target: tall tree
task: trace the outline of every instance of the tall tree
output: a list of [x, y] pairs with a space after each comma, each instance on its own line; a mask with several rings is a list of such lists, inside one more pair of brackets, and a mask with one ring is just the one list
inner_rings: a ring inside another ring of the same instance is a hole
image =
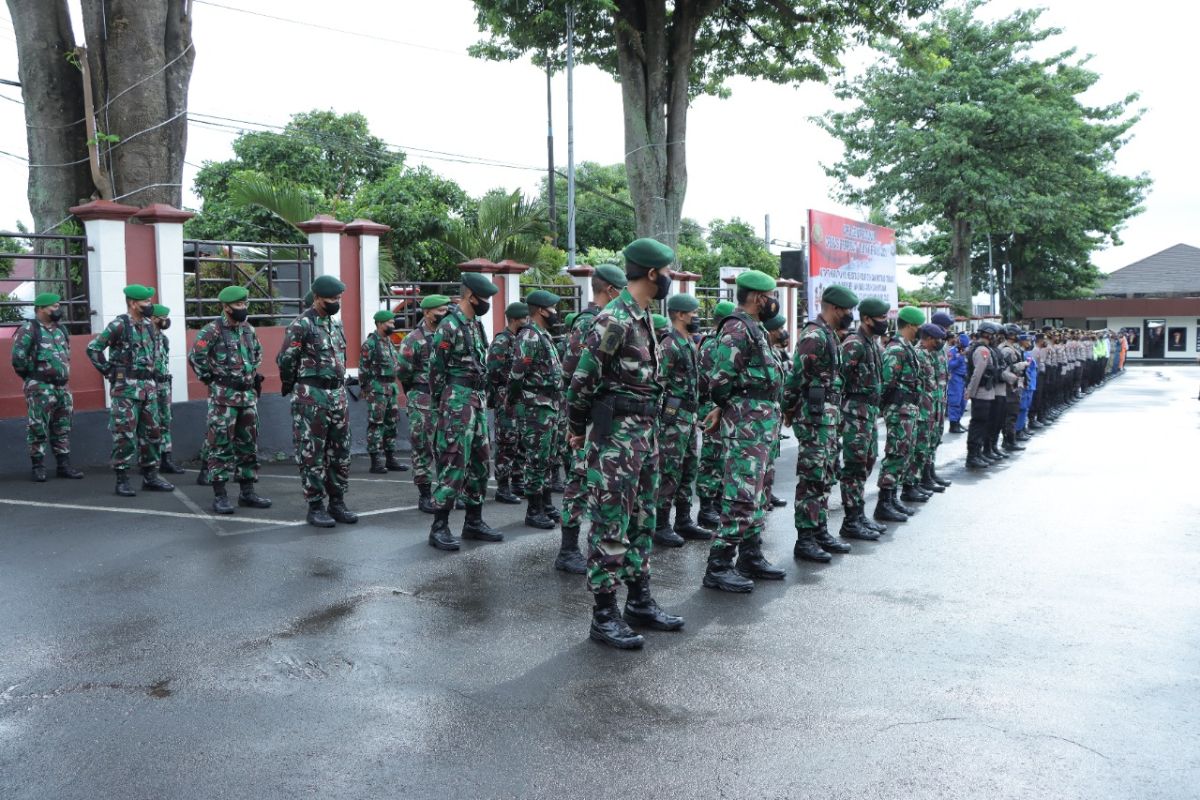
[[[576, 243], [580, 252], [595, 248], [618, 251], [636, 237], [637, 225], [624, 164], [605, 165], [586, 161], [576, 166]], [[565, 241], [563, 234], [567, 227], [567, 211], [565, 203], [557, 203], [555, 228], [560, 234], [560, 243]], [[565, 198], [567, 183], [565, 177], [555, 175], [555, 190], [558, 198]], [[540, 195], [541, 202], [548, 205], [547, 181], [543, 178]]]
[[686, 150], [688, 111], [691, 101], [700, 94], [728, 95], [727, 80], [737, 74], [784, 84], [827, 79], [845, 48], [881, 33], [898, 33], [900, 20], [916, 17], [939, 4], [939, 0], [811, 0], [791, 4], [776, 0], [542, 0], [475, 0], [478, 26], [491, 37], [471, 49], [476, 56], [508, 61], [532, 52], [536, 64], [563, 67], [567, 6], [574, 5], [578, 62], [600, 67], [621, 84], [626, 163], [639, 236], [653, 236], [673, 246], [677, 240], [687, 185]]

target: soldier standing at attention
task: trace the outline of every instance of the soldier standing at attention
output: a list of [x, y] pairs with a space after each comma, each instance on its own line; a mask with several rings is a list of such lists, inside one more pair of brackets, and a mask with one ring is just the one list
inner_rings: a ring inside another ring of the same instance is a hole
[[421, 300], [422, 320], [415, 329], [407, 334], [400, 345], [397, 367], [397, 377], [406, 392], [414, 477], [414, 482], [419, 492], [418, 509], [425, 513], [433, 514], [431, 483], [434, 476], [432, 400], [429, 383], [429, 366], [433, 333], [446, 313], [451, 300], [443, 295], [430, 295]]
[[518, 331], [528, 323], [530, 314], [529, 305], [515, 300], [505, 308], [506, 327], [495, 336], [488, 350], [486, 366], [489, 394], [487, 406], [495, 411], [495, 473], [497, 481], [496, 501], [506, 504], [518, 504], [522, 501], [512, 490], [513, 483], [524, 485], [523, 460], [521, 454], [520, 432], [515, 415], [507, 400], [509, 375]]
[[208, 388], [207, 430], [203, 451], [208, 461], [201, 468], [209, 476], [214, 493], [213, 510], [219, 514], [233, 514], [234, 509], [227, 496], [226, 483], [235, 475], [241, 489], [238, 500], [239, 507], [270, 508], [271, 501], [256, 494], [253, 488], [258, 478], [259, 463], [257, 453], [258, 398], [261, 391], [262, 377], [258, 373], [262, 358], [262, 348], [253, 328], [248, 322], [248, 291], [245, 287], [233, 285], [223, 288], [217, 297], [222, 305], [222, 316], [201, 329], [188, 356], [189, 363], [197, 377]]
[[807, 324], [798, 339], [792, 373], [784, 393], [784, 422], [793, 427], [798, 443], [797, 466], [798, 481], [795, 498], [795, 521], [797, 540], [794, 550], [794, 558], [825, 563], [831, 560], [831, 553], [842, 554], [850, 552], [851, 546], [832, 537], [827, 529], [827, 503], [836, 477], [836, 464], [841, 441], [842, 346], [837, 332], [849, 330], [859, 298], [845, 286], [833, 284], [825, 288], [821, 297], [821, 309], [817, 318]]
[[[722, 477], [724, 472], [724, 455], [719, 431], [702, 431], [703, 435], [695, 483], [699, 503], [698, 524], [713, 530], [721, 524], [719, 513]], [[708, 373], [701, 369], [698, 379], [700, 407], [699, 414], [701, 419], [707, 418], [714, 406], [709, 393]], [[717, 345], [716, 329], [703, 337], [698, 346], [699, 364], [711, 363], [711, 349]], [[722, 321], [734, 312], [735, 305], [726, 299], [717, 303], [713, 309], [713, 320], [715, 328], [719, 328]]]
[[164, 332], [170, 327], [169, 308], [159, 304], [154, 304], [152, 318], [154, 324], [157, 352], [155, 361], [156, 403], [159, 425], [161, 431], [160, 460], [160, 472], [171, 474], [181, 474], [187, 471], [176, 465], [171, 458], [173, 448], [171, 435], [172, 413], [172, 378], [169, 365], [169, 340]]
[[946, 347], [947, 342], [956, 339], [952, 329], [956, 321], [948, 312], [940, 311], [931, 315], [931, 323], [943, 329], [943, 337], [933, 352], [933, 361], [935, 369], [935, 418], [931, 437], [931, 455], [926, 467], [921, 486], [929, 491], [931, 484], [945, 488], [951, 486], [952, 482], [941, 477], [936, 471], [936, 452], [942, 441], [945, 430], [948, 411], [949, 383], [950, 378], [948, 355]]
[[331, 528], [337, 523], [354, 524], [359, 518], [344, 504], [350, 474], [350, 441], [345, 378], [346, 341], [342, 324], [333, 318], [340, 310], [340, 300], [346, 286], [332, 275], [322, 275], [312, 282], [314, 299], [311, 307], [290, 324], [284, 335], [283, 346], [277, 357], [284, 397], [294, 392], [291, 404], [293, 436], [297, 463], [300, 469], [304, 498], [308, 505], [307, 523], [316, 527]]
[[918, 404], [918, 416], [914, 454], [902, 498], [904, 502], [926, 502], [936, 493], [944, 492], [945, 488], [927, 476], [938, 440], [938, 398], [937, 369], [938, 351], [946, 335], [945, 330], [936, 324], [926, 322], [918, 330], [918, 364], [920, 368], [920, 394]]
[[[719, 528], [711, 546], [703, 586], [728, 592], [747, 593], [754, 589], [753, 579], [782, 580], [785, 574], [763, 557], [761, 537], [765, 512], [764, 465], [769, 458], [778, 423], [782, 374], [761, 323], [778, 312], [774, 278], [752, 269], [738, 275], [736, 282], [737, 309], [719, 324], [713, 346], [704, 353], [700, 370], [709, 377], [709, 391], [714, 407], [703, 420], [706, 436], [720, 431], [723, 454], [723, 494]], [[732, 560], [739, 551], [737, 565]]]
[[[766, 321], [763, 326], [767, 334], [771, 349], [779, 364], [781, 380], [779, 388], [781, 396], [791, 374], [792, 365], [791, 356], [786, 346], [788, 334], [786, 329], [787, 319], [784, 314], [777, 314]], [[776, 462], [780, 454], [783, 429], [782, 416], [778, 423], [764, 478], [764, 497], [766, 502], [765, 511], [771, 511], [778, 507], [785, 507], [788, 503], [772, 493], [776, 475]]]
[[61, 324], [60, 295], [46, 292], [34, 297], [35, 318], [21, 324], [14, 338], [10, 357], [14, 370], [23, 381], [23, 391], [27, 405], [27, 440], [32, 466], [32, 481], [45, 482], [47, 478], [44, 461], [47, 444], [53, 452], [57, 461], [56, 476], [77, 480], [84, 475], [70, 464], [70, 437], [73, 415], [73, 397], [67, 386], [70, 375], [70, 357], [69, 334]]
[[524, 458], [524, 481], [527, 503], [526, 526], [548, 530], [558, 525], [557, 513], [551, 514], [552, 503], [550, 482], [554, 464], [558, 461], [556, 442], [563, 380], [562, 367], [549, 332], [557, 322], [556, 305], [562, 298], [548, 291], [539, 289], [529, 293], [524, 302], [529, 308], [529, 323], [520, 328], [517, 334], [507, 385], [505, 414], [516, 417]]
[[[589, 509], [592, 525], [589, 547], [587, 584], [595, 599], [589, 638], [620, 649], [641, 648], [645, 639], [630, 628], [628, 623], [667, 631], [682, 629], [685, 620], [662, 610], [650, 594], [650, 563], [659, 467], [656, 431], [661, 395], [658, 350], [648, 309], [652, 302], [668, 298], [674, 251], [655, 240], [644, 238], [625, 247], [627, 286], [598, 316], [586, 340], [567, 393], [571, 448], [582, 450], [586, 433], [589, 439], [588, 473]], [[629, 587], [623, 618], [619, 612], [616, 593], [623, 581]]]
[[960, 333], [952, 346], [947, 349], [947, 365], [949, 374], [947, 389], [947, 415], [950, 423], [949, 432], [959, 434], [967, 432], [960, 423], [965, 409], [965, 387], [967, 371], [966, 351], [970, 344], [970, 337], [965, 333]]
[[463, 273], [461, 296], [442, 319], [432, 337], [429, 371], [430, 392], [438, 414], [434, 450], [437, 461], [436, 482], [432, 495], [434, 519], [429, 535], [429, 545], [451, 552], [460, 549], [460, 542], [450, 531], [448, 517], [457, 499], [464, 500], [466, 515], [462, 538], [488, 542], [501, 542], [504, 536], [482, 520], [482, 508], [491, 458], [486, 412], [486, 358], [488, 343], [479, 318], [491, 309], [488, 299], [499, 290], [486, 276], [478, 273]]
[[[674, 547], [682, 546], [685, 540], [711, 540], [712, 532], [696, 525], [691, 519], [691, 486], [683, 484], [684, 472], [688, 456], [695, 453], [698, 404], [698, 353], [691, 336], [700, 329], [695, 316], [699, 306], [698, 299], [688, 294], [676, 294], [669, 298], [667, 306], [670, 317], [670, 330], [660, 343], [661, 383], [664, 388], [664, 401], [659, 421], [659, 451], [661, 467], [657, 506], [657, 528], [654, 535], [655, 544]], [[676, 520], [673, 530], [669, 521], [673, 503], [676, 510]]]
[[87, 353], [94, 366], [111, 384], [110, 432], [113, 436], [112, 464], [116, 475], [116, 495], [134, 497], [136, 493], [129, 484], [127, 473], [134, 461], [139, 459], [143, 477], [142, 488], [148, 491], [174, 491], [174, 486], [159, 476], [161, 432], [156, 412], [158, 388], [155, 380], [156, 334], [152, 320], [154, 289], [136, 284], [124, 287], [128, 312], [117, 317], [88, 345]]
[[399, 414], [399, 391], [396, 381], [398, 355], [391, 338], [395, 330], [395, 312], [381, 309], [372, 316], [376, 327], [362, 344], [360, 353], [359, 380], [368, 409], [367, 447], [371, 462], [370, 473], [386, 474], [390, 471], [403, 472], [409, 469], [396, 458], [396, 439]]
[[[581, 522], [588, 505], [589, 494], [586, 489], [587, 475], [594, 449], [589, 439], [582, 448], [570, 447], [569, 407], [568, 410], [568, 449], [572, 454], [572, 462], [564, 492], [561, 519], [561, 546], [555, 561], [555, 569], [573, 574], [587, 574], [587, 560], [581, 552], [579, 543]], [[578, 313], [570, 324], [563, 359], [564, 382], [568, 388], [588, 336], [601, 310], [615, 300], [628, 283], [625, 273], [614, 264], [602, 264], [597, 266], [591, 278], [592, 300], [587, 307]]]
[[878, 441], [876, 425], [880, 409], [882, 385], [882, 354], [877, 339], [888, 331], [889, 303], [870, 296], [858, 303], [859, 325], [842, 343], [842, 372], [843, 380], [841, 449], [842, 463], [839, 480], [844, 519], [839, 534], [843, 538], [874, 541], [887, 530], [886, 526], [868, 519], [865, 514], [865, 485], [878, 457]]
[[910, 467], [914, 442], [920, 375], [920, 369], [914, 344], [919, 328], [925, 321], [924, 314], [916, 307], [906, 306], [898, 312], [896, 333], [884, 350], [882, 365], [881, 405], [886, 427], [885, 451], [878, 480], [879, 494], [873, 517], [880, 522], [904, 522], [916, 511], [903, 504], [896, 495]]

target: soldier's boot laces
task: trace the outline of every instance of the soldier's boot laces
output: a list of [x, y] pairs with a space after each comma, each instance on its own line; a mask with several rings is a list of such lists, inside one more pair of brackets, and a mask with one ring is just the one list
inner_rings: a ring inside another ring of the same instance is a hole
[[946, 487], [935, 481], [932, 475], [932, 464], [927, 464], [922, 471], [922, 477], [919, 486], [926, 491], [936, 493], [944, 493]]
[[238, 501], [239, 506], [263, 509], [269, 508], [273, 505], [271, 500], [257, 495], [254, 489], [255, 485], [253, 481], [244, 481], [240, 483], [240, 490]]
[[700, 501], [700, 508], [697, 521], [699, 525], [711, 529], [715, 529], [720, 523], [720, 518], [717, 510], [715, 498], [702, 497]]
[[71, 463], [69, 454], [64, 453], [56, 455], [57, 466], [56, 471], [56, 476], [60, 478], [75, 479], [83, 479], [84, 473], [74, 467]]
[[525, 517], [525, 525], [529, 527], [545, 530], [549, 530], [555, 528], [555, 523], [548, 517], [543, 508], [542, 503], [542, 497], [539, 492], [538, 494], [529, 495], [527, 499], [527, 509]]
[[323, 501], [314, 501], [310, 503], [306, 518], [307, 524], [321, 528], [332, 528], [336, 526], [336, 521], [326, 512]]
[[498, 480], [495, 496], [496, 501], [505, 504], [520, 504], [521, 501], [519, 497], [512, 493], [509, 479], [506, 478]]
[[544, 488], [541, 495], [542, 507], [545, 514], [557, 527], [557, 521], [561, 510], [555, 506], [552, 501], [552, 489], [548, 488]]
[[653, 536], [653, 540], [655, 544], [666, 547], [680, 547], [684, 544], [685, 540], [671, 528], [670, 521], [671, 506], [667, 505], [657, 508], [657, 524]]
[[880, 534], [875, 529], [864, 526], [860, 520], [861, 508], [845, 507], [843, 521], [839, 533], [842, 538], [874, 541], [878, 539]]
[[555, 569], [572, 574], [587, 574], [587, 562], [580, 550], [579, 541], [579, 526], [564, 525], [561, 530], [561, 542], [560, 549], [556, 557], [554, 564]]
[[628, 584], [628, 593], [623, 616], [628, 624], [664, 631], [677, 631], [684, 627], [685, 621], [681, 616], [669, 614], [660, 607], [651, 595], [649, 578], [644, 576]]
[[622, 617], [617, 605], [615, 593], [595, 594], [595, 604], [588, 638], [619, 649], [640, 649], [644, 644], [644, 638], [632, 630]]
[[34, 482], [46, 482], [47, 476], [45, 465], [42, 457], [31, 457], [31, 480]]
[[214, 497], [212, 507], [214, 513], [221, 515], [229, 515], [233, 514], [235, 510], [228, 497], [224, 482], [214, 482], [212, 486]]
[[424, 513], [431, 514], [437, 513], [432, 503], [431, 490], [431, 484], [427, 483], [418, 483], [417, 486], [419, 496], [418, 501], [418, 510]]
[[431, 546], [444, 551], [456, 551], [460, 549], [460, 542], [451, 532], [448, 521], [450, 509], [433, 511], [434, 519], [429, 533], [428, 542]]
[[820, 546], [815, 539], [815, 531], [809, 530], [797, 530], [797, 542], [794, 546], [793, 555], [795, 559], [812, 561], [820, 563], [829, 563], [832, 559], [831, 555]]
[[115, 488], [115, 492], [118, 496], [125, 497], [135, 497], [136, 493], [131, 486], [128, 479], [128, 475], [126, 470], [115, 470], [116, 479]]
[[739, 554], [736, 562], [735, 569], [740, 575], [750, 579], [777, 580], [784, 580], [786, 574], [784, 570], [773, 565], [763, 556], [761, 537], [757, 537], [744, 541], [739, 545]]
[[337, 523], [348, 524], [354, 524], [358, 522], [358, 515], [348, 509], [342, 496], [338, 495], [330, 496], [329, 507], [329, 514]]
[[142, 489], [150, 491], [170, 492], [174, 490], [175, 486], [162, 478], [156, 468], [151, 467], [143, 469], [143, 476]]
[[162, 454], [160, 461], [160, 472], [167, 474], [185, 474], [187, 470], [179, 466], [172, 460], [172, 455], [169, 451]]
[[385, 456], [385, 466], [389, 472], [393, 471], [398, 472], [404, 472], [409, 471], [410, 467], [400, 462], [397, 457], [394, 450], [387, 450]]
[[826, 526], [822, 524], [823, 525], [814, 532], [814, 539], [820, 547], [830, 554], [848, 554], [852, 549], [850, 545], [835, 538], [830, 534]]
[[372, 474], [387, 474], [388, 470], [385, 464], [383, 453], [369, 453], [371, 465], [368, 471]]
[[202, 464], [198, 472], [196, 482], [197, 485], [206, 486], [211, 485], [211, 481], [207, 466]]
[[501, 542], [504, 537], [502, 533], [494, 529], [482, 519], [482, 505], [466, 505], [466, 517], [461, 536], [465, 539], [487, 542]]
[[676, 502], [675, 507], [676, 514], [673, 531], [686, 540], [711, 540], [714, 531], [703, 527], [692, 521], [691, 514], [691, 505], [687, 502]]
[[754, 588], [754, 582], [736, 570], [733, 563], [735, 547], [729, 546], [710, 548], [706, 571], [702, 581], [704, 587], [711, 588], [730, 593], [751, 593]]
[[914, 483], [905, 483], [900, 499], [905, 503], [924, 503], [928, 502], [930, 495], [926, 493], [919, 491]]
[[873, 517], [880, 522], [908, 522], [908, 517], [894, 503], [895, 488], [881, 488], [873, 512]]

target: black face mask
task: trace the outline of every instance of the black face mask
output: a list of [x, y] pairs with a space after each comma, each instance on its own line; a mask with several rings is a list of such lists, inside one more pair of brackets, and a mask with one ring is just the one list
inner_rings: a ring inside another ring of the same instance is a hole
[[881, 336], [886, 334], [888, 330], [888, 322], [885, 320], [874, 320], [870, 327], [870, 333]]
[[385, 326], [382, 332], [385, 337], [390, 337], [395, 331], [394, 326]]
[[240, 323], [246, 321], [249, 312], [247, 308], [242, 308], [240, 309], [230, 309], [229, 314], [231, 319], [236, 323]]
[[654, 297], [655, 300], [665, 300], [669, 296], [671, 284], [671, 275], [660, 273], [656, 279], [656, 293]]
[[558, 325], [560, 320], [559, 315], [557, 311], [551, 310], [548, 314], [546, 318], [546, 327], [552, 327]]
[[700, 323], [698, 319], [693, 319], [687, 324], [686, 328], [688, 332], [694, 335], [700, 333]]
[[331, 316], [336, 315], [340, 310], [340, 302], [325, 301], [323, 304], [323, 308], [326, 315]]
[[850, 328], [853, 320], [852, 318], [852, 314], [846, 313], [840, 318], [837, 326], [838, 330], [846, 330]]
[[759, 322], [765, 322], [777, 316], [780, 310], [780, 305], [777, 299], [773, 298], [769, 298], [765, 304], [760, 306], [759, 317]]
[[63, 314], [60, 308], [55, 310], [50, 311], [48, 315], [50, 321], [54, 322], [58, 322], [62, 320]]
[[153, 313], [153, 304], [146, 304], [144, 305], [140, 305], [139, 308], [144, 319], [150, 319]]
[[779, 335], [778, 345], [783, 348], [786, 348], [791, 337], [786, 333], [788, 332], [784, 332]]
[[490, 309], [490, 302], [476, 298], [469, 301], [477, 317], [481, 317], [487, 314]]
[[171, 319], [163, 319], [157, 323], [160, 330], [167, 330], [171, 325]]

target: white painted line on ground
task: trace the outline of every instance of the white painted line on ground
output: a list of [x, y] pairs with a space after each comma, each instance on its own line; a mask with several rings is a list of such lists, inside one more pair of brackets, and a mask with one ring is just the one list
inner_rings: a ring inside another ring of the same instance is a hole
[[412, 505], [410, 506], [396, 507], [381, 509], [358, 513], [359, 517], [378, 515], [390, 513], [401, 512], [415, 510], [419, 507], [416, 505]]
[[[198, 519], [205, 520], [193, 513], [162, 511], [150, 509], [92, 506], [88, 505], [21, 500], [0, 498], [0, 504], [46, 508], [63, 509], [170, 517], [173, 518]], [[231, 516], [225, 521], [249, 524], [264, 524], [285, 525], [304, 524], [288, 521], [259, 518], [240, 518], [236, 516]]]
[[201, 507], [190, 499], [180, 489], [175, 488], [172, 493], [181, 503], [195, 514], [198, 518], [202, 519], [214, 534], [220, 534], [221, 530], [215, 518], [206, 513]]

